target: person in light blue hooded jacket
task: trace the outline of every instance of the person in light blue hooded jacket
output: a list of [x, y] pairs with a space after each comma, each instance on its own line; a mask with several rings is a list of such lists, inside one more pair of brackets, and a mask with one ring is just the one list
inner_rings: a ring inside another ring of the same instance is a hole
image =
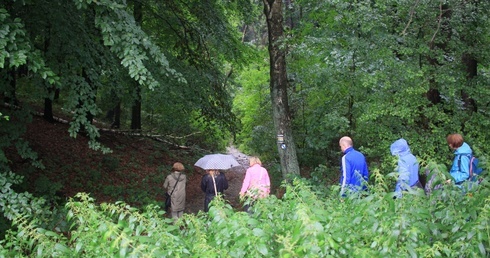
[[464, 142], [464, 140], [461, 134], [451, 134], [447, 136], [447, 142], [449, 146], [454, 152], [455, 156], [449, 173], [453, 177], [455, 185], [459, 185], [468, 179], [470, 174], [469, 172], [470, 168], [470, 159], [472, 155], [472, 150], [468, 144]]
[[391, 154], [394, 156], [398, 156], [398, 160], [397, 171], [399, 174], [395, 189], [396, 194], [397, 192], [397, 197], [401, 197], [402, 191], [406, 191], [410, 188], [415, 187], [423, 188], [419, 180], [419, 164], [415, 156], [411, 152], [407, 142], [405, 139], [401, 138], [392, 143], [390, 147]]

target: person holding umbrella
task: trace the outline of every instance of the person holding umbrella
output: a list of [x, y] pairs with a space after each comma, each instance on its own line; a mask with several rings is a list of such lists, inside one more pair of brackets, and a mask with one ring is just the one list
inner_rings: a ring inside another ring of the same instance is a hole
[[202, 191], [205, 193], [204, 207], [204, 211], [207, 212], [209, 211], [209, 204], [214, 198], [219, 193], [223, 194], [224, 190], [228, 189], [228, 182], [225, 176], [220, 170], [227, 170], [231, 168], [241, 166], [235, 159], [232, 155], [222, 154], [217, 154], [210, 154], [206, 155], [198, 160], [194, 165], [195, 166], [204, 169], [207, 173], [202, 177], [201, 186]]
[[201, 190], [205, 193], [204, 206], [204, 211], [207, 212], [209, 211], [209, 204], [214, 198], [219, 193], [223, 195], [224, 194], [224, 190], [228, 189], [228, 182], [224, 174], [219, 171], [220, 170], [214, 169], [208, 169], [206, 174], [202, 177], [201, 184]]

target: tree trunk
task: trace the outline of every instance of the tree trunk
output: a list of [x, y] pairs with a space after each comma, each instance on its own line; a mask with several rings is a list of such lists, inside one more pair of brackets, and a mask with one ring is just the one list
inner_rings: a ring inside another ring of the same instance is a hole
[[[135, 80], [134, 85], [136, 93], [136, 94], [132, 107], [131, 125], [131, 129], [136, 130], [141, 130], [141, 85], [137, 82]], [[142, 3], [139, 1], [134, 1], [134, 11], [133, 13], [136, 23], [141, 26], [142, 24]]]
[[17, 77], [16, 68], [13, 67], [8, 69], [7, 76], [8, 84], [7, 89], [5, 92], [5, 96], [4, 101], [7, 103], [12, 104], [18, 107], [20, 103], [16, 95]]
[[111, 128], [115, 128], [119, 129], [120, 127], [121, 108], [121, 101], [119, 101], [116, 105], [113, 110], [114, 114], [114, 119], [111, 125]]
[[293, 139], [290, 114], [288, 102], [288, 84], [286, 68], [285, 52], [279, 46], [284, 34], [283, 25], [282, 0], [263, 0], [264, 6], [264, 11], [267, 22], [269, 43], [268, 45], [270, 60], [270, 90], [273, 113], [273, 119], [277, 137], [277, 145], [280, 158], [283, 179], [287, 179], [287, 174], [300, 174], [295, 145]]
[[[49, 83], [44, 83], [47, 93], [47, 97], [45, 97], [44, 102], [44, 109], [43, 118], [47, 121], [51, 123], [55, 122], [53, 114], [53, 109], [52, 104], [54, 96], [53, 96], [56, 89], [56, 87], [48, 84]], [[47, 53], [49, 48], [50, 42], [50, 35], [51, 27], [48, 23], [47, 29], [46, 27], [47, 35], [45, 39], [43, 49], [44, 53]]]
[[[472, 79], [476, 77], [477, 75], [477, 64], [478, 66], [477, 60], [468, 54], [464, 54], [462, 58], [462, 62], [464, 63], [466, 71], [467, 87], [471, 87], [472, 83]], [[474, 99], [463, 89], [461, 92], [462, 99], [464, 103], [464, 107], [470, 112], [477, 112], [477, 105]]]
[[50, 97], [46, 97], [44, 100], [44, 108], [43, 119], [51, 123], [53, 123], [55, 122], [53, 114], [52, 101]]
[[[479, 1], [472, 0], [468, 1], [468, 6], [471, 6], [470, 12], [464, 18], [464, 23], [465, 33], [463, 34], [461, 39], [470, 50], [476, 48], [474, 39], [475, 33], [471, 28], [479, 26], [476, 20], [472, 20], [471, 17], [473, 13], [478, 13], [479, 6]], [[473, 80], [478, 74], [478, 62], [474, 56], [470, 53], [466, 52], [462, 56], [462, 63], [464, 64], [466, 76], [466, 88], [475, 87]], [[468, 93], [464, 88], [461, 92], [461, 96], [465, 107], [470, 113], [478, 111], [478, 107], [476, 102]]]

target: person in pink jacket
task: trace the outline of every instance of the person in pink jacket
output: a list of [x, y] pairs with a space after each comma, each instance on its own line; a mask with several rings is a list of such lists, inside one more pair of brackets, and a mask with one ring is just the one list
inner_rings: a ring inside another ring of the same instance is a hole
[[[249, 157], [250, 167], [247, 169], [240, 193], [240, 197], [244, 197], [246, 195], [251, 197], [252, 199], [263, 198], [268, 196], [270, 192], [270, 179], [268, 173], [266, 169], [262, 167], [262, 164], [259, 158], [255, 156]], [[245, 205], [244, 209], [248, 212], [249, 205]]]

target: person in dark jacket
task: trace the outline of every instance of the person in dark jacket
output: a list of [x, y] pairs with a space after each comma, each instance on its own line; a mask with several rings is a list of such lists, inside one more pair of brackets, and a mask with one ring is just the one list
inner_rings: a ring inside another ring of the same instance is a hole
[[341, 163], [341, 175], [340, 179], [341, 191], [340, 193], [342, 197], [346, 196], [347, 192], [357, 192], [360, 190], [366, 190], [369, 177], [368, 166], [365, 157], [362, 153], [358, 151], [353, 148], [353, 142], [350, 137], [344, 136], [339, 141], [339, 145], [344, 155], [343, 155]]
[[397, 199], [398, 198], [402, 197], [402, 191], [406, 191], [410, 188], [416, 187], [423, 188], [419, 180], [419, 164], [416, 158], [412, 153], [406, 140], [402, 138], [392, 143], [390, 147], [391, 154], [398, 157], [398, 162], [397, 166], [398, 178], [395, 189]]
[[224, 190], [228, 189], [228, 183], [225, 175], [218, 170], [207, 170], [207, 174], [202, 177], [201, 184], [201, 190], [205, 193], [204, 206], [204, 211], [207, 212], [209, 211], [209, 204], [214, 198], [218, 193], [224, 195]]

